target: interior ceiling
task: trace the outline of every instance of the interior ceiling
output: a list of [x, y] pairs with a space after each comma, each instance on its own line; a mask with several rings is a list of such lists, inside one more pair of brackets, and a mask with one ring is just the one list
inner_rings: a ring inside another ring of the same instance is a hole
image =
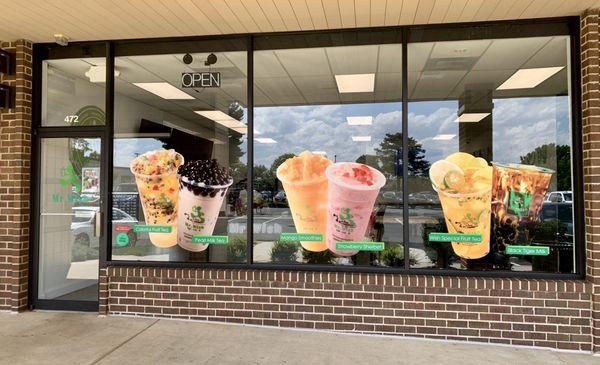
[[34, 0], [22, 1], [0, 0], [0, 40], [11, 40], [26, 38], [36, 42], [54, 42], [53, 34], [64, 34], [73, 41], [223, 34], [269, 32], [424, 24], [540, 18], [578, 15], [588, 8], [600, 7], [600, 0], [145, 0]]
[[[493, 91], [493, 98], [568, 95], [568, 36], [422, 43], [409, 43], [408, 50], [409, 100], [457, 100], [466, 90]], [[401, 45], [397, 44], [259, 51], [255, 52], [255, 106], [269, 106], [381, 102], [401, 100]], [[236, 101], [246, 106], [246, 52], [216, 53], [218, 60], [212, 67], [203, 64], [209, 54], [193, 54], [193, 62], [189, 65], [182, 63], [183, 54], [174, 54], [122, 57], [116, 58], [115, 67], [121, 73], [116, 79], [116, 92], [132, 98], [184, 119], [201, 120], [209, 127], [213, 124], [192, 111], [217, 109], [227, 112], [229, 105]], [[196, 98], [192, 100], [165, 100], [134, 85], [139, 82], [166, 82], [180, 88], [182, 71], [221, 71], [221, 88], [181, 89]], [[494, 90], [519, 69], [564, 66], [562, 70], [534, 88], [498, 91]], [[338, 93], [334, 75], [372, 73], [376, 74], [374, 92], [360, 93]], [[71, 59], [51, 61], [52, 67], [75, 77], [85, 78], [84, 74], [91, 65], [104, 65], [104, 59]]]

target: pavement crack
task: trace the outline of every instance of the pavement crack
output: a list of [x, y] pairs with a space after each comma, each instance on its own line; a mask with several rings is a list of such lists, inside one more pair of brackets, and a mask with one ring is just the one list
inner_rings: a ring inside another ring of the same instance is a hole
[[139, 331], [128, 338], [121, 343], [111, 349], [92, 362], [91, 361], [90, 365], [94, 365], [97, 364], [111, 354], [128, 343], [135, 338], [160, 321], [160, 319], [156, 319], [151, 323], [147, 326], [143, 328]]

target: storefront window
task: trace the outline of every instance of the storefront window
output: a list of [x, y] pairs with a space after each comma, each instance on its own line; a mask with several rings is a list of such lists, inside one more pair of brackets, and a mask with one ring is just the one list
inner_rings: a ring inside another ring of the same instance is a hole
[[[460, 40], [461, 26], [444, 35], [419, 28], [253, 36], [253, 50], [248, 50], [247, 39], [164, 42], [117, 43], [115, 62], [114, 130], [112, 172], [112, 225], [109, 260], [232, 263], [295, 265], [315, 264], [383, 269], [482, 271], [518, 271], [548, 273], [576, 273], [576, 179], [572, 171], [572, 159], [579, 154], [573, 150], [569, 35], [506, 38], [508, 29], [491, 28], [489, 39]], [[252, 125], [251, 162], [248, 153], [248, 122]], [[248, 82], [252, 82], [252, 98], [247, 98]]]
[[261, 263], [357, 265], [394, 267], [403, 266], [402, 223], [402, 103], [402, 45], [396, 43], [288, 49], [261, 50], [254, 53], [254, 83], [255, 103], [254, 126], [254, 189], [253, 193], [254, 229], [254, 262]]
[[408, 44], [409, 106], [408, 129], [412, 159], [408, 163], [419, 163], [420, 169], [409, 169], [410, 246], [412, 268], [434, 268], [472, 270], [502, 270], [574, 273], [573, 209], [571, 167], [571, 147], [568, 50], [570, 41], [567, 36], [549, 37], [416, 43]]
[[247, 186], [246, 149], [247, 120], [246, 99], [246, 51], [195, 52], [191, 49], [189, 53], [120, 56], [115, 59], [115, 68], [120, 74], [115, 79], [115, 129], [113, 171], [113, 205], [133, 218], [131, 222], [121, 221], [113, 226], [112, 259], [117, 260], [134, 260], [194, 262], [246, 262], [246, 190]]
[[95, 58], [78, 58], [51, 60], [42, 61], [43, 92], [42, 103], [42, 126], [96, 126], [105, 124], [105, 99], [106, 59], [101, 57]]

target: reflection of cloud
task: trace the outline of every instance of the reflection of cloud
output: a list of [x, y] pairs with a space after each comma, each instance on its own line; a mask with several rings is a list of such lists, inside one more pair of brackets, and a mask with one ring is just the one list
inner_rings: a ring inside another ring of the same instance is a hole
[[[378, 147], [386, 134], [400, 133], [402, 129], [401, 103], [378, 103], [376, 104], [273, 107], [256, 108], [255, 113], [255, 128], [261, 132], [261, 136], [275, 139], [279, 143], [270, 145], [255, 144], [255, 164], [270, 166], [273, 160], [282, 154], [291, 152], [297, 154], [304, 150], [315, 151], [325, 151], [330, 159], [335, 157], [337, 161], [354, 161], [363, 154], [374, 154], [374, 148]], [[504, 162], [520, 162], [519, 157], [546, 143], [570, 144], [568, 97], [541, 97], [532, 98], [494, 99], [493, 124], [493, 148], [494, 160]], [[459, 134], [459, 125], [456, 121], [458, 103], [453, 101], [418, 102], [411, 103], [409, 113], [409, 135], [422, 145], [426, 152], [426, 159], [431, 163], [459, 150], [459, 137], [446, 141], [432, 140], [438, 134]], [[349, 126], [346, 122], [346, 116], [373, 116], [373, 124], [369, 126]], [[352, 135], [356, 136], [371, 135], [371, 142], [352, 142]]]
[[520, 158], [540, 146], [551, 143], [570, 144], [568, 108], [568, 97], [546, 97], [542, 98], [527, 98], [494, 100], [494, 129], [493, 133], [494, 145], [494, 160], [505, 162], [520, 162]]
[[161, 149], [163, 144], [162, 142], [152, 138], [127, 138], [123, 139], [114, 139], [114, 167], [129, 167], [132, 160], [140, 154], [157, 149]]
[[[386, 133], [397, 133], [401, 131], [401, 120], [402, 116], [400, 103], [389, 103], [387, 104], [373, 104], [367, 109], [350, 105], [336, 105], [285, 107], [257, 108], [255, 112], [255, 128], [261, 132], [261, 137], [267, 137], [275, 139], [278, 143], [269, 145], [255, 144], [255, 164], [269, 166], [275, 158], [285, 153], [293, 153], [297, 154], [305, 150], [314, 151], [325, 151], [328, 158], [340, 161], [354, 161], [363, 154], [374, 154], [373, 148], [378, 146], [383, 139]], [[373, 124], [369, 126], [351, 126], [346, 123], [346, 116], [369, 115], [374, 117]], [[352, 136], [367, 135], [372, 137], [371, 142], [352, 142]]]

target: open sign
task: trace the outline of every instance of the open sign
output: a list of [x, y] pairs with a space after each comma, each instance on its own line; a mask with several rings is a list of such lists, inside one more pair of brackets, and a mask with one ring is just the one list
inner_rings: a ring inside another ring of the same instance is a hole
[[181, 80], [181, 84], [183, 88], [207, 88], [220, 87], [220, 72], [189, 72], [185, 73], [182, 73]]

